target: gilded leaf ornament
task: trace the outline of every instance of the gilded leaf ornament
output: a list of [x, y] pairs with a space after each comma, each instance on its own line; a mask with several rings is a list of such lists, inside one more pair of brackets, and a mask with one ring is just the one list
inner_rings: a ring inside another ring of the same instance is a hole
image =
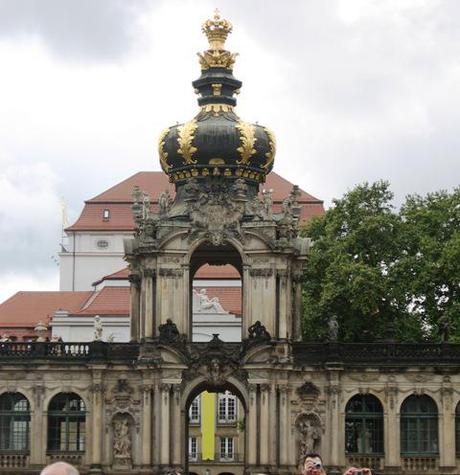
[[256, 141], [255, 132], [255, 127], [248, 123], [241, 121], [237, 123], [236, 127], [240, 132], [241, 146], [236, 149], [240, 154], [241, 158], [242, 159], [236, 162], [241, 165], [246, 165], [249, 161], [252, 155], [256, 153], [254, 146]]
[[197, 128], [197, 124], [195, 119], [191, 120], [178, 128], [178, 143], [179, 147], [177, 152], [183, 156], [186, 164], [195, 164], [197, 161], [192, 159], [193, 154], [197, 151], [197, 148], [192, 146], [192, 142], [194, 137], [194, 134]]
[[263, 166], [263, 168], [268, 169], [273, 163], [276, 151], [276, 138], [273, 132], [269, 129], [265, 127], [264, 129], [269, 139], [269, 143], [270, 149], [265, 155], [267, 157], [267, 161], [266, 162]]
[[168, 134], [170, 129], [166, 127], [160, 134], [158, 146], [159, 155], [160, 159], [160, 163], [162, 167], [163, 170], [166, 171], [170, 169], [171, 167], [172, 166], [167, 163], [168, 153], [164, 150], [165, 140], [165, 139]]

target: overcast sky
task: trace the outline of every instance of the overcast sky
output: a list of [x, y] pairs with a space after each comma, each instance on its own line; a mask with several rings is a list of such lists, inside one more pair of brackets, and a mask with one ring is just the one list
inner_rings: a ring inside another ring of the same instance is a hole
[[61, 224], [60, 201], [67, 202], [71, 222], [77, 217], [85, 200], [140, 170], [159, 170], [156, 146], [159, 132], [167, 126], [191, 119], [198, 109], [190, 82], [200, 76], [196, 52], [206, 49], [207, 42], [201, 31], [201, 24], [218, 6], [224, 16], [232, 21], [235, 29], [226, 44], [230, 50], [240, 52], [233, 73], [243, 82], [237, 113], [247, 121], [258, 121], [276, 131], [278, 147], [274, 170], [330, 205], [332, 197], [338, 197], [359, 182], [389, 179], [399, 204], [406, 194], [448, 189], [460, 183], [460, 0], [179, 0], [0, 0], [0, 233], [2, 240], [0, 251], [0, 301], [18, 290], [58, 289], [58, 269], [51, 256], [57, 254]]

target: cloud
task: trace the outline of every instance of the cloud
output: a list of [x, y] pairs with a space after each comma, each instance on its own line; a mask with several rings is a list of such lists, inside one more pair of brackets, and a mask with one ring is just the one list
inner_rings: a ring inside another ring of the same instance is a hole
[[2, 197], [0, 201], [0, 234], [2, 238], [2, 245], [0, 249], [0, 255], [2, 282], [5, 283], [5, 274], [10, 276], [28, 274], [30, 279], [44, 273], [56, 273], [56, 264], [51, 258], [58, 249], [61, 223], [60, 202], [56, 189], [57, 183], [57, 178], [47, 163], [38, 163], [30, 165], [22, 165], [12, 160], [2, 157], [1, 163], [4, 168], [0, 174], [0, 188], [2, 192]]
[[34, 36], [44, 43], [51, 52], [64, 60], [98, 61], [113, 60], [128, 53], [131, 48], [136, 20], [139, 13], [145, 6], [145, 2], [141, 0], [134, 2], [127, 2], [123, 0], [14, 0], [1, 0], [0, 5], [0, 37], [15, 37], [19, 39], [26, 37]]

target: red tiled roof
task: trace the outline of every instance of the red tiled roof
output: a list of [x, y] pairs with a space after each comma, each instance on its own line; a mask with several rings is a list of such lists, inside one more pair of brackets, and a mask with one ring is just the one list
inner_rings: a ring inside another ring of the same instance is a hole
[[104, 276], [98, 280], [91, 285], [95, 286], [103, 282], [103, 281], [112, 280], [127, 280], [129, 275], [129, 270], [128, 268], [124, 268], [120, 270], [109, 275]]
[[130, 293], [130, 287], [120, 287], [112, 286], [110, 287], [105, 287], [99, 291], [95, 292], [82, 309], [74, 313], [77, 315], [129, 315]]
[[241, 315], [242, 311], [241, 307], [242, 301], [242, 292], [241, 287], [210, 287], [206, 286], [206, 287], [194, 287], [194, 290], [199, 291], [203, 288], [207, 289], [207, 294], [209, 298], [217, 297], [224, 310], [237, 315]]
[[199, 268], [194, 277], [194, 279], [241, 279], [239, 272], [235, 269], [232, 265], [228, 264], [220, 266], [213, 266], [206, 264]]
[[[168, 178], [163, 172], [155, 171], [149, 172], [139, 172], [86, 202], [81, 214], [77, 221], [66, 230], [70, 231], [132, 231], [134, 227], [131, 208], [132, 200], [132, 193], [134, 186], [138, 186], [151, 197], [153, 212], [157, 207], [158, 195], [167, 189], [174, 195], [174, 186], [168, 182]], [[282, 202], [289, 194], [293, 185], [288, 181], [272, 171], [267, 177], [266, 183], [260, 189], [273, 189], [273, 194], [274, 207], [277, 212]], [[302, 205], [301, 220], [305, 221], [312, 217], [324, 214], [324, 203], [301, 189], [299, 201]], [[103, 209], [110, 209], [110, 219], [103, 221]]]
[[91, 291], [81, 291], [77, 292], [65, 291], [38, 291], [32, 292], [24, 291], [20, 291], [1, 304], [0, 305], [0, 327], [34, 327], [40, 321], [47, 323], [56, 310], [65, 310], [71, 313], [78, 311], [88, 299], [92, 293]]

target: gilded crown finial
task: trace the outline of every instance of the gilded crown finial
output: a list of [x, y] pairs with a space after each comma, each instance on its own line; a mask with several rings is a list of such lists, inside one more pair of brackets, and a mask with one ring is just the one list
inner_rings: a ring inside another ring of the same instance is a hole
[[208, 38], [209, 45], [209, 49], [202, 54], [198, 53], [202, 70], [217, 67], [232, 69], [237, 54], [231, 53], [225, 50], [225, 42], [228, 36], [232, 31], [232, 26], [231, 22], [225, 19], [221, 18], [219, 10], [215, 9], [213, 19], [209, 19], [204, 22], [202, 26], [202, 30]]

